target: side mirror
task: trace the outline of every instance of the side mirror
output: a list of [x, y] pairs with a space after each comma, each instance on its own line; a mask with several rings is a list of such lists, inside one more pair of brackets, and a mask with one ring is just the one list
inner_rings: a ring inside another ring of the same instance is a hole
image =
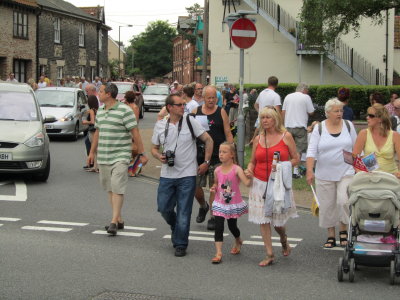
[[44, 123], [52, 123], [57, 121], [57, 120], [54, 116], [48, 115], [44, 117], [43, 122]]

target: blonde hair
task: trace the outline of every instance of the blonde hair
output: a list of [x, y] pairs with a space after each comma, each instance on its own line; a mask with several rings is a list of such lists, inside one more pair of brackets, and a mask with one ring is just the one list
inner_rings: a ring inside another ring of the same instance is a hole
[[259, 116], [260, 120], [259, 125], [260, 134], [265, 135], [265, 131], [262, 127], [261, 117], [266, 116], [268, 116], [274, 119], [275, 125], [275, 130], [280, 133], [282, 133], [286, 131], [286, 129], [283, 124], [283, 120], [281, 114], [272, 106], [266, 106], [260, 111]]
[[380, 118], [381, 120], [380, 132], [382, 136], [386, 137], [391, 129], [391, 123], [389, 114], [387, 110], [383, 105], [379, 103], [376, 103], [369, 107], [367, 111], [369, 113], [373, 109], [375, 113], [374, 113], [376, 118]]
[[233, 156], [233, 163], [236, 164], [237, 164], [237, 156], [236, 147], [234, 143], [224, 142], [220, 144], [220, 148], [221, 146], [225, 146], [229, 147], [230, 150]]

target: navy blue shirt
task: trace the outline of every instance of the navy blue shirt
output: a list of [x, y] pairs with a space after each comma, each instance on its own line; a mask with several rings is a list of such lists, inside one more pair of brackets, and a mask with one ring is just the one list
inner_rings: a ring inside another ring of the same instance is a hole
[[343, 108], [343, 119], [346, 120], [353, 121], [354, 117], [354, 114], [352, 108], [348, 107], [350, 106], [345, 105]]

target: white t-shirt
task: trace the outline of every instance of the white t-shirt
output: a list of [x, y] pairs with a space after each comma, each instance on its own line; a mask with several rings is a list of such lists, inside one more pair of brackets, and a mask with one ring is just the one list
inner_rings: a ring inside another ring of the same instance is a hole
[[264, 107], [269, 106], [276, 106], [281, 105], [281, 100], [280, 95], [275, 92], [274, 90], [266, 88], [260, 93], [256, 100], [256, 102], [259, 106], [259, 111], [261, 111]]
[[312, 101], [309, 95], [299, 92], [296, 92], [289, 94], [285, 97], [282, 109], [282, 111], [285, 111], [285, 124], [284, 124], [286, 128], [307, 128], [308, 117], [309, 117], [308, 113], [312, 113], [315, 110], [313, 106]]
[[39, 82], [38, 85], [39, 90], [40, 88], [44, 88], [48, 85], [47, 84], [44, 80], [43, 82]]
[[188, 113], [192, 113], [193, 110], [199, 106], [198, 102], [195, 100], [193, 99], [187, 103], [185, 107], [185, 112]]
[[[157, 145], [164, 146], [163, 152], [169, 150], [174, 151], [176, 144], [177, 146], [175, 152], [175, 163], [173, 167], [168, 166], [168, 164], [162, 164], [161, 173], [160, 177], [169, 178], [180, 178], [197, 175], [196, 142], [192, 137], [191, 133], [186, 121], [186, 115], [184, 113], [181, 130], [178, 137], [178, 132], [179, 122], [175, 124], [170, 123], [166, 143], [165, 140], [165, 131], [167, 120], [163, 119], [156, 122], [153, 133], [152, 140], [152, 144]], [[199, 122], [190, 115], [190, 121], [193, 128], [194, 135], [198, 137], [204, 133], [205, 131]]]
[[356, 131], [352, 122], [349, 122], [350, 128], [350, 133], [346, 124], [342, 120], [342, 129], [340, 135], [337, 137], [333, 137], [327, 130], [323, 120], [322, 125], [321, 136], [319, 133], [319, 126], [315, 125], [311, 136], [307, 151], [307, 157], [313, 157], [317, 159], [315, 171], [315, 176], [317, 179], [329, 181], [340, 181], [344, 175], [354, 175], [354, 168], [350, 165], [344, 162], [343, 154], [343, 150], [350, 152], [352, 152], [355, 141], [357, 137]]

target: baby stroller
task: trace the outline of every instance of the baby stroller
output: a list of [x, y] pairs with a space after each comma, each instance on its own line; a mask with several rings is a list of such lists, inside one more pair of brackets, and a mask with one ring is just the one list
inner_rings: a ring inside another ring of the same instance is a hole
[[343, 277], [344, 273], [348, 274], [349, 281], [353, 283], [355, 276], [356, 265], [383, 267], [390, 266], [390, 283], [394, 285], [396, 277], [400, 276], [399, 230], [398, 231], [400, 204], [400, 184], [398, 179], [394, 176], [388, 173], [375, 171], [373, 172], [360, 172], [356, 174], [348, 188], [349, 201], [350, 207], [350, 217], [348, 231], [348, 243], [345, 248], [343, 257], [339, 257], [339, 262], [337, 275], [339, 282], [343, 281]]

